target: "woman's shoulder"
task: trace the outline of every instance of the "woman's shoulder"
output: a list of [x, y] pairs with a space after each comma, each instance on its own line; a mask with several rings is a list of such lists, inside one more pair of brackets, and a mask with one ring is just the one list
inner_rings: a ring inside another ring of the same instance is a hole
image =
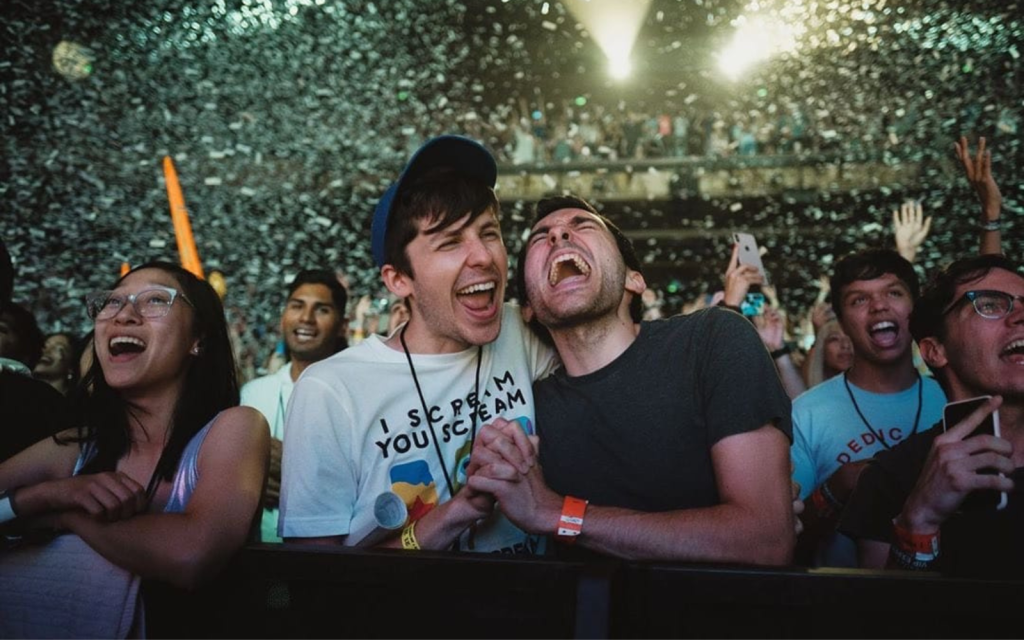
[[270, 435], [268, 423], [262, 413], [252, 407], [244, 406], [235, 406], [222, 410], [211, 422], [206, 439], [214, 448], [226, 447], [230, 449], [235, 447], [263, 443], [268, 447]]
[[266, 419], [260, 411], [252, 407], [248, 406], [239, 405], [222, 410], [214, 419], [214, 424], [225, 424], [238, 425], [239, 428], [244, 427], [257, 428], [262, 426], [268, 429]]

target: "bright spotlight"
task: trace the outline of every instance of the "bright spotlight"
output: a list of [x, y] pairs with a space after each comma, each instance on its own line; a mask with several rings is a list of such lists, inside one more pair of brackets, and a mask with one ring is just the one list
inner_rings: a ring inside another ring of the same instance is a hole
[[601, 48], [609, 62], [609, 72], [614, 78], [621, 79], [627, 77], [631, 71], [630, 55], [636, 38], [646, 16], [651, 0], [562, 0], [564, 4], [580, 23], [584, 25], [594, 40]]
[[629, 59], [609, 59], [609, 74], [616, 79], [624, 79], [628, 77], [632, 69]]
[[719, 69], [731, 79], [735, 79], [745, 71], [757, 63], [783, 52], [791, 52], [796, 49], [797, 39], [801, 30], [786, 24], [781, 21], [758, 16], [748, 19], [742, 16], [732, 23], [736, 28], [732, 41], [718, 56]]

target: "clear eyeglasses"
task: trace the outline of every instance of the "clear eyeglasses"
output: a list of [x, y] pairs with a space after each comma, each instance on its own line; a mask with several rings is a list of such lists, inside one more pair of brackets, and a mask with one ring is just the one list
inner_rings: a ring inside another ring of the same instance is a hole
[[166, 316], [174, 302], [179, 297], [191, 306], [195, 307], [190, 300], [182, 293], [170, 287], [154, 286], [133, 294], [120, 293], [113, 291], [100, 291], [89, 294], [85, 297], [87, 312], [90, 318], [94, 320], [105, 320], [115, 317], [129, 302], [135, 310], [141, 317], [154, 318]]
[[968, 291], [956, 301], [951, 304], [943, 313], [943, 316], [967, 301], [971, 302], [976, 313], [984, 318], [992, 320], [1002, 319], [1013, 311], [1015, 301], [1019, 300], [1024, 301], [1024, 296], [1019, 296], [996, 290], [978, 290], [976, 291]]

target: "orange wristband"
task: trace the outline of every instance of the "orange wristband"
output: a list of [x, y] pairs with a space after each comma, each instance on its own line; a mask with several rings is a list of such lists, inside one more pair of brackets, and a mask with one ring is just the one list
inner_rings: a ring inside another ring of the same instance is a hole
[[564, 499], [563, 506], [556, 535], [557, 539], [570, 544], [575, 542], [576, 537], [581, 534], [584, 517], [588, 501], [566, 495]]
[[936, 557], [939, 553], [939, 531], [928, 534], [915, 534], [905, 529], [899, 525], [895, 518], [893, 521], [893, 530], [896, 544], [901, 550], [918, 555]]

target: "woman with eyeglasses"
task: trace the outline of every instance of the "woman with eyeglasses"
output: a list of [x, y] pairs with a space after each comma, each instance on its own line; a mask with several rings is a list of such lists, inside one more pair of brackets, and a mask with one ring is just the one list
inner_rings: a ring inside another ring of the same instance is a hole
[[92, 367], [71, 395], [82, 421], [78, 428], [38, 443], [0, 465], [0, 522], [4, 533], [43, 527], [74, 533], [110, 563], [137, 575], [192, 589], [214, 575], [246, 541], [259, 508], [269, 449], [269, 432], [264, 418], [254, 409], [239, 406], [239, 392], [223, 309], [219, 297], [208, 284], [174, 264], [154, 262], [136, 268], [120, 279], [111, 290], [88, 295], [87, 308], [96, 325]]

